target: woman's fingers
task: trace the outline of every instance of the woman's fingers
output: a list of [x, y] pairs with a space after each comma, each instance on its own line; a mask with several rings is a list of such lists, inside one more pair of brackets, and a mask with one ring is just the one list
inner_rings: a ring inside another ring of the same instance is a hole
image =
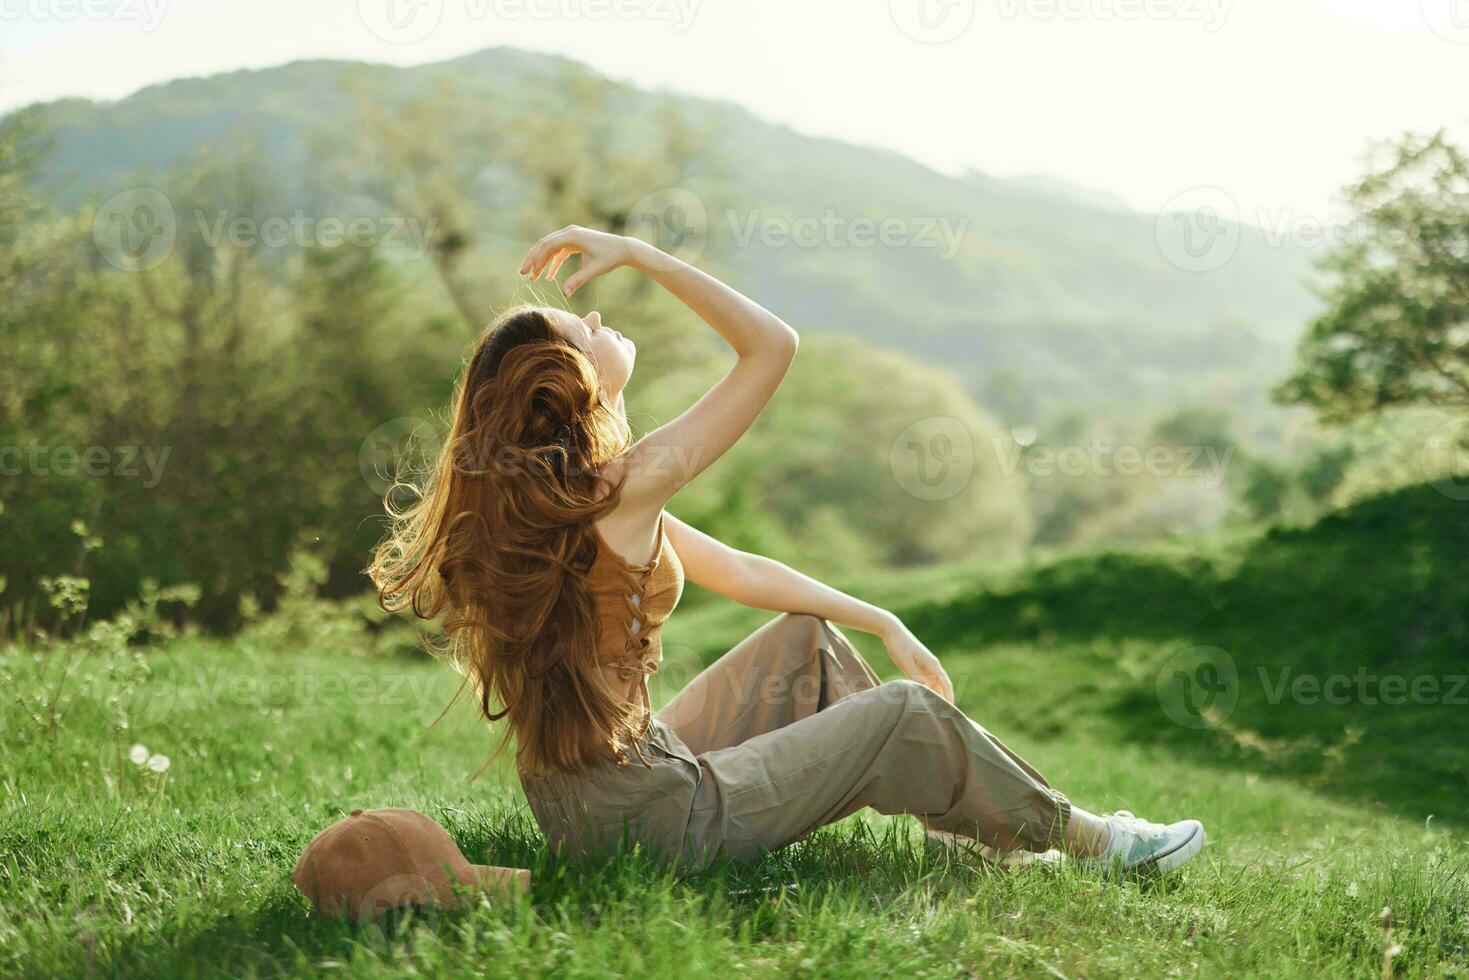
[[545, 278], [554, 280], [564, 262], [574, 252], [570, 249], [562, 248], [553, 255], [548, 263], [545, 275]]
[[930, 654], [930, 660], [924, 667], [925, 683], [933, 690], [952, 703], [954, 699], [954, 695], [952, 683], [938, 660]]
[[572, 254], [576, 250], [570, 247], [552, 245], [538, 256], [532, 268], [531, 279], [547, 278], [554, 274], [553, 263], [559, 266], [558, 255], [563, 261], [566, 255]]
[[545, 236], [533, 245], [521, 267], [520, 274], [529, 274], [532, 279], [536, 278], [552, 256], [564, 248], [575, 247], [572, 228], [567, 228]]
[[539, 278], [554, 279], [559, 273], [566, 259], [573, 255], [581, 255], [581, 264], [563, 288], [564, 295], [568, 296], [590, 279], [616, 268], [620, 263], [628, 260], [625, 242], [617, 237], [574, 226], [570, 226], [542, 238], [532, 247], [522, 264], [520, 273], [534, 280]]
[[941, 694], [952, 703], [954, 702], [954, 691], [952, 683], [946, 672], [940, 667], [938, 670], [938, 675], [942, 685]]
[[914, 679], [936, 694], [952, 703], [952, 689], [947, 683], [947, 679], [940, 673], [922, 671]]
[[538, 267], [546, 240], [545, 237], [534, 244], [528, 252], [524, 260], [520, 269], [520, 274], [525, 275], [533, 275], [533, 270]]

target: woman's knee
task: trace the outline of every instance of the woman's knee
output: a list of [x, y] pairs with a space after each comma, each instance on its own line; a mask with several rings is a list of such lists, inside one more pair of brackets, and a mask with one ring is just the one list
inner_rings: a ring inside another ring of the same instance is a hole
[[[926, 705], [928, 689], [910, 680], [903, 679], [887, 681], [849, 696], [848, 700], [871, 705], [875, 714], [880, 711], [883, 716], [882, 724], [891, 726], [899, 723], [918, 706]], [[874, 719], [874, 725], [879, 723]]]
[[826, 620], [813, 614], [784, 612], [773, 619], [765, 627], [771, 632], [782, 636], [808, 638], [814, 642], [822, 635], [827, 626]]
[[796, 613], [783, 613], [767, 623], [760, 631], [766, 641], [771, 643], [777, 648], [780, 659], [789, 665], [804, 663], [814, 658], [821, 649], [829, 645], [826, 639], [828, 626], [825, 620], [815, 615]]
[[869, 693], [874, 693], [894, 707], [896, 720], [907, 719], [905, 724], [947, 731], [951, 739], [966, 743], [977, 726], [960, 709], [925, 685], [908, 678], [886, 681]]
[[891, 696], [905, 704], [927, 707], [943, 704], [952, 709], [952, 705], [925, 685], [910, 679], [904, 678], [885, 682], [880, 688], [890, 689]]
[[812, 692], [824, 706], [851, 694], [878, 686], [879, 681], [860, 653], [832, 623], [820, 616], [802, 613], [782, 613], [760, 629], [758, 647], [773, 650], [759, 655], [765, 669], [785, 676], [795, 673], [807, 674], [821, 689]]

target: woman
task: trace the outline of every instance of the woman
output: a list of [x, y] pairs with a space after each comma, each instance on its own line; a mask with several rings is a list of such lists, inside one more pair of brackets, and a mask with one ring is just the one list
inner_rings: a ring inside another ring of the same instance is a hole
[[[696, 870], [720, 855], [742, 858], [779, 847], [865, 806], [918, 816], [931, 831], [972, 839], [998, 851], [1060, 852], [1111, 870], [1168, 870], [1198, 854], [1206, 835], [1197, 820], [1159, 826], [1123, 812], [1102, 818], [1077, 807], [952, 703], [952, 685], [936, 657], [892, 614], [762, 557], [736, 551], [666, 513], [666, 503], [744, 435], [776, 390], [797, 352], [797, 334], [780, 319], [722, 283], [641, 241], [572, 226], [539, 240], [525, 259], [521, 274], [553, 279], [571, 255], [581, 259], [562, 289], [566, 296], [597, 276], [627, 265], [662, 285], [724, 338], [739, 357], [727, 374], [682, 415], [634, 442], [622, 398], [635, 361], [636, 345], [592, 312], [583, 318], [551, 307], [513, 310], [483, 334], [457, 390], [450, 436], [418, 503], [397, 512], [371, 568], [384, 608], [443, 618], [451, 654], [473, 684], [488, 720], [508, 719], [521, 780], [538, 823], [551, 843], [575, 857], [609, 854], [625, 841]], [[659, 668], [661, 632], [686, 578], [745, 605], [783, 613], [724, 656], [653, 714], [646, 679]], [[834, 624], [874, 634], [909, 680], [881, 683]]]

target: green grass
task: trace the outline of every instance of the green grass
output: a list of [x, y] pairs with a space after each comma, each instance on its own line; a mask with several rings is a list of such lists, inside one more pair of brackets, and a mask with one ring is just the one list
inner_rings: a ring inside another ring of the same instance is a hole
[[[903, 609], [950, 666], [963, 705], [1086, 807], [1205, 819], [1212, 843], [1184, 872], [1159, 882], [1108, 883], [1072, 868], [995, 872], [925, 846], [912, 819], [860, 815], [764, 859], [678, 880], [631, 854], [592, 869], [571, 869], [547, 855], [511, 773], [501, 764], [469, 782], [493, 741], [471, 712], [458, 709], [424, 735], [457, 684], [444, 668], [415, 658], [356, 654], [344, 645], [181, 638], [148, 653], [157, 671], [137, 722], [119, 740], [87, 700], [77, 702], [52, 737], [8, 707], [0, 769], [0, 975], [311, 975], [689, 975], [1380, 976], [1383, 906], [1394, 909], [1397, 976], [1469, 976], [1469, 843], [1450, 791], [1462, 772], [1463, 709], [1413, 704], [1395, 712], [1267, 704], [1241, 684], [1239, 705], [1223, 725], [1196, 731], [1169, 722], [1153, 689], [1158, 670], [1181, 645], [1211, 643], [1229, 650], [1245, 673], [1263, 658], [1251, 639], [1291, 633], [1299, 669], [1341, 667], [1376, 655], [1382, 643], [1416, 622], [1417, 646], [1386, 661], [1399, 671], [1444, 670], [1459, 627], [1451, 606], [1460, 541], [1452, 512], [1420, 513], [1436, 502], [1410, 495], [1356, 510], [1316, 528], [1223, 545], [1204, 557], [1167, 551], [1076, 559], [992, 575], [929, 571], [862, 583], [867, 593]], [[442, 822], [472, 861], [533, 867], [533, 893], [523, 900], [366, 928], [315, 919], [288, 880], [298, 852], [315, 831], [355, 806], [415, 806]], [[760, 615], [698, 603], [669, 627], [667, 680], [676, 683], [760, 621]], [[1416, 798], [1401, 775], [1365, 764], [1372, 741], [1387, 758], [1411, 760], [1430, 781]], [[137, 741], [173, 761], [162, 786], [118, 754]], [[1346, 747], [1328, 736], [1343, 719], [1365, 731]], [[1408, 589], [1435, 613], [1395, 612]], [[1369, 549], [1382, 582], [1360, 567], [1357, 548]], [[853, 635], [885, 673], [880, 650]], [[1382, 600], [1351, 619], [1367, 594]]]

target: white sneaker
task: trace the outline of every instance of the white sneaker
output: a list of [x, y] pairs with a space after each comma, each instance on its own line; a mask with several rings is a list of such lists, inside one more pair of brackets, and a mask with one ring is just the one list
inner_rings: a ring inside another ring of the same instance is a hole
[[1207, 839], [1203, 825], [1198, 820], [1186, 820], [1167, 825], [1146, 821], [1124, 810], [1106, 817], [1111, 834], [1107, 847], [1100, 857], [1079, 863], [1102, 866], [1104, 872], [1167, 872], [1182, 866], [1201, 851]]

